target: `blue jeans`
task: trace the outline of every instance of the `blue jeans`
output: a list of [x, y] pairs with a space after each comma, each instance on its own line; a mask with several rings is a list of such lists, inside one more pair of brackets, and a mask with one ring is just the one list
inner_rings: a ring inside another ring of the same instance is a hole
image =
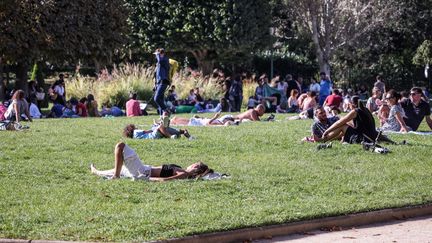
[[169, 85], [162, 82], [164, 81], [160, 81], [159, 85], [158, 83], [157, 85], [154, 97], [154, 100], [158, 107], [157, 109], [159, 114], [162, 115], [163, 111], [167, 109], [166, 108], [164, 97], [164, 94], [168, 86]]
[[320, 95], [319, 98], [319, 105], [322, 106], [324, 104], [325, 100], [326, 99], [328, 95]]

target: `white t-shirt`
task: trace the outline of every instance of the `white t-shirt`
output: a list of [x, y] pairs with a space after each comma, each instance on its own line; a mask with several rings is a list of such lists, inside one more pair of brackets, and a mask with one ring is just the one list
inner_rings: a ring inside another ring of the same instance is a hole
[[31, 118], [37, 119], [41, 118], [42, 114], [40, 112], [38, 108], [35, 104], [31, 103], [29, 109], [29, 111]]
[[54, 90], [58, 95], [63, 96], [64, 96], [65, 90], [63, 86], [61, 85], [56, 85], [54, 88]]
[[123, 173], [128, 177], [132, 177], [135, 179], [144, 179], [148, 180], [151, 174], [151, 166], [142, 164], [142, 163], [135, 151], [127, 145], [125, 145], [123, 152], [124, 163], [122, 169], [122, 173]]
[[315, 84], [311, 84], [309, 90], [312, 92], [313, 91], [317, 93], [318, 95], [320, 91], [320, 85], [317, 83], [313, 83]]
[[5, 118], [9, 120], [10, 119], [14, 119], [12, 118], [16, 115], [15, 114], [14, 104], [17, 104], [20, 114], [19, 115], [25, 114], [25, 112], [28, 108], [28, 104], [26, 100], [24, 99], [22, 100], [13, 100], [11, 104], [9, 106], [6, 112], [5, 113]]
[[212, 119], [204, 118], [197, 118], [191, 117], [189, 121], [188, 126], [206, 126], [209, 122]]

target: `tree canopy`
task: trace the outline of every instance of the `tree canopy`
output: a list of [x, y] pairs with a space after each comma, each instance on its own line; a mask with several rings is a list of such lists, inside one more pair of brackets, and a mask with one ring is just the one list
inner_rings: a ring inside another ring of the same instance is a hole
[[0, 49], [1, 65], [7, 64], [16, 64], [17, 70], [18, 88], [26, 89], [27, 71], [31, 63], [40, 60], [60, 63], [68, 61], [74, 62], [80, 59], [84, 61], [89, 60], [97, 64], [101, 63], [109, 63], [113, 54], [126, 43], [126, 34], [128, 30], [126, 21], [128, 13], [122, 0], [114, 0], [110, 1], [98, 0], [91, 1], [81, 0], [72, 1], [64, 0], [27, 1], [5, 0], [0, 2]]
[[162, 46], [173, 51], [183, 51], [191, 53], [196, 59], [200, 67], [206, 74], [210, 71], [214, 62], [219, 58], [234, 56], [240, 53], [250, 53], [256, 50], [264, 48], [271, 44], [270, 28], [271, 24], [271, 4], [265, 1], [253, 0], [200, 1], [194, 0], [183, 1], [179, 0], [172, 1], [162, 0], [127, 0], [131, 14], [129, 20], [132, 30], [131, 38], [133, 41], [132, 46], [150, 51]]

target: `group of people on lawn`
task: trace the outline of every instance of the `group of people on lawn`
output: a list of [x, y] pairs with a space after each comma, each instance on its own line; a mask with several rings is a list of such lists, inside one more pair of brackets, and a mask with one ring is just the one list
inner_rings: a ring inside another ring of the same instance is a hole
[[[331, 91], [321, 92], [323, 88], [328, 89], [331, 85], [327, 75], [321, 73], [323, 83], [319, 95], [314, 91], [299, 95], [297, 83], [288, 75], [288, 87], [282, 85], [281, 89], [290, 88], [289, 109], [302, 109], [305, 118], [316, 118], [311, 129], [312, 136], [305, 139], [312, 142], [324, 142], [337, 139], [347, 143], [359, 143], [363, 141], [373, 142], [377, 140], [390, 141], [384, 137], [379, 137], [372, 114], [377, 113], [381, 125], [380, 130], [401, 132], [416, 131], [424, 118], [432, 130], [432, 122], [429, 101], [421, 88], [415, 87], [410, 90], [409, 98], [404, 98], [394, 90], [385, 91], [385, 86], [379, 78], [372, 91], [373, 95], [364, 106], [359, 96], [354, 95], [350, 98], [346, 107], [342, 107], [343, 100], [338, 89]], [[194, 116], [190, 118], [176, 117], [170, 118], [171, 111], [166, 105], [164, 95], [169, 85], [169, 79], [170, 65], [163, 49], [158, 49], [155, 53], [157, 62], [154, 102], [158, 105], [158, 112], [161, 116], [152, 126], [149, 130], [138, 129], [136, 125], [129, 124], [124, 127], [123, 135], [128, 138], [142, 139], [177, 138], [181, 137], [192, 138], [187, 129], [175, 129], [170, 125], [199, 126], [220, 126], [237, 125], [241, 122], [248, 120], [253, 121], [261, 121], [260, 117], [266, 112], [266, 102], [275, 102], [278, 97], [265, 97], [260, 91], [265, 80], [261, 79], [257, 88], [259, 104], [237, 115], [221, 115], [220, 111], [216, 112], [213, 117], [209, 118]], [[114, 179], [124, 175], [137, 179], [145, 179], [159, 181], [200, 177], [212, 172], [204, 163], [198, 162], [184, 169], [176, 165], [164, 165], [157, 167], [143, 165], [135, 151], [122, 142], [115, 145], [115, 165], [113, 170], [101, 171], [91, 165], [92, 173], [102, 176], [109, 176]], [[17, 90], [12, 98], [12, 102], [7, 109], [0, 110], [2, 116], [0, 119], [21, 120], [21, 115], [25, 115], [29, 121], [32, 121], [23, 90]], [[61, 105], [72, 110], [72, 106], [81, 107], [79, 102], [75, 100], [65, 101], [60, 88], [64, 82], [59, 81], [55, 83], [52, 89], [58, 95], [53, 98], [55, 105]], [[141, 110], [137, 106], [135, 93], [126, 105], [128, 115], [137, 113]], [[289, 112], [279, 106], [267, 106], [277, 112]], [[347, 115], [339, 118], [340, 109], [348, 111]], [[88, 97], [85, 102], [95, 102], [93, 97]]]

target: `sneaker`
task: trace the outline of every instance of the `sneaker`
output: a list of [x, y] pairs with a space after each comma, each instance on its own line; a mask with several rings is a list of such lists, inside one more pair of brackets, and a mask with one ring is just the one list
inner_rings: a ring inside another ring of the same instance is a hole
[[275, 116], [276, 115], [272, 114], [267, 118], [266, 117], [266, 121], [274, 121]]
[[173, 135], [169, 138], [174, 139], [180, 138], [176, 135]]
[[325, 144], [320, 144], [317, 146], [317, 150], [325, 149], [332, 148], [332, 143], [331, 142], [327, 144], [323, 143]]
[[189, 131], [185, 129], [183, 133], [183, 134], [186, 138], [190, 138], [191, 136], [189, 132], [187, 132]]

